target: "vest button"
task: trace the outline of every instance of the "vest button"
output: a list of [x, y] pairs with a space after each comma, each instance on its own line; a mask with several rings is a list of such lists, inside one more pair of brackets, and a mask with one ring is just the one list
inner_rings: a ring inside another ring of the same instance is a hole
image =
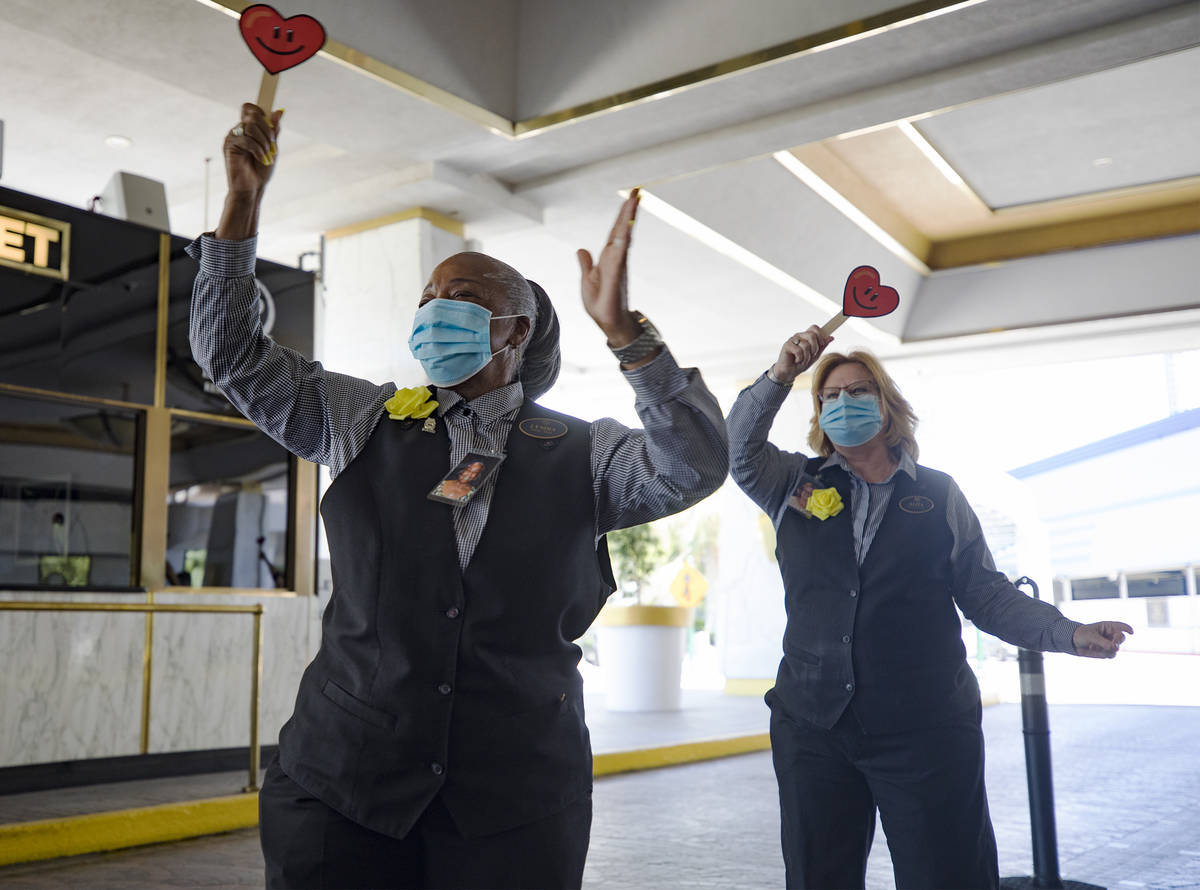
[[849, 591], [849, 595], [852, 599], [853, 598], [857, 597], [858, 593], [858, 591], [853, 589]]
[[848, 682], [845, 686], [846, 691], [848, 692], [852, 692], [854, 688], [853, 684]]
[[845, 635], [841, 638], [843, 643], [848, 643], [851, 641], [851, 637], [849, 635]]
[[437, 686], [437, 691], [443, 695], [448, 695], [452, 691], [452, 687], [446, 683], [442, 683]]
[[444, 772], [444, 766], [436, 761], [431, 764], [431, 769], [432, 773], [441, 776]]
[[456, 619], [460, 614], [460, 610], [456, 607], [451, 607], [445, 611], [446, 617], [450, 619]]

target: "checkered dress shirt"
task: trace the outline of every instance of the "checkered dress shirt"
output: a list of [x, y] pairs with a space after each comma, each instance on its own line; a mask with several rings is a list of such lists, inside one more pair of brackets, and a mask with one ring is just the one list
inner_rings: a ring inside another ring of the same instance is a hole
[[[335, 478], [362, 451], [384, 413], [383, 403], [397, 391], [394, 384], [381, 385], [329, 370], [263, 335], [257, 306], [258, 294], [253, 275], [257, 238], [225, 242], [204, 234], [186, 249], [199, 263], [190, 314], [190, 339], [194, 358], [208, 376], [247, 418], [287, 449], [306, 460], [327, 465]], [[637, 395], [636, 408], [645, 429], [633, 430], [608, 417], [591, 423], [591, 457], [597, 538], [611, 531], [648, 522], [681, 511], [709, 495], [723, 482], [728, 468], [728, 445], [721, 408], [695, 369], [680, 369], [667, 349], [645, 366], [623, 373]], [[518, 381], [466, 402], [450, 389], [436, 389], [437, 415], [445, 422], [451, 444], [448, 467], [454, 466], [470, 452], [502, 452], [524, 396]], [[467, 505], [452, 507], [461, 568], [466, 567], [483, 533], [500, 466]]]

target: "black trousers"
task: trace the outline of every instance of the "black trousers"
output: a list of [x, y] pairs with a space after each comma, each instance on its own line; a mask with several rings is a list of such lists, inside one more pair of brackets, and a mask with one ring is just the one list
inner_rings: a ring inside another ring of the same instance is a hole
[[868, 855], [875, 830], [875, 813], [878, 808], [891, 854], [897, 890], [994, 890], [998, 885], [997, 851], [984, 788], [984, 755], [980, 707], [955, 720], [932, 727], [903, 732], [867, 735], [849, 708], [829, 731], [789, 715], [777, 701], [772, 709], [771, 740], [781, 806], [781, 836], [788, 888], [811, 890], [852, 890], [864, 887]]
[[371, 831], [337, 813], [288, 778], [275, 759], [268, 768], [260, 794], [260, 837], [266, 865], [266, 888], [338, 888], [344, 890], [415, 888], [534, 890], [580, 887], [590, 835], [592, 809], [590, 797], [544, 820], [493, 835], [467, 839], [458, 832], [445, 805], [436, 798], [405, 838], [398, 839]]

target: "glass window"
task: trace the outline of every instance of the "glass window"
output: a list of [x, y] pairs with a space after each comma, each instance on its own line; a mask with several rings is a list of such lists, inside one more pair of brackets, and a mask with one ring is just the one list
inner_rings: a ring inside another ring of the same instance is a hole
[[90, 405], [24, 398], [0, 393], [0, 586], [8, 588], [129, 588], [135, 581], [132, 547], [136, 537], [134, 499], [139, 418], [137, 412]]
[[1134, 597], [1180, 596], [1186, 594], [1186, 579], [1182, 570], [1127, 575], [1126, 579], [1128, 596]]
[[[171, 407], [239, 417], [237, 411], [203, 374], [192, 358], [189, 340], [189, 319], [190, 303], [197, 266], [183, 251], [188, 241], [177, 237], [172, 243], [167, 349], [166, 404]], [[315, 274], [259, 259], [256, 266], [256, 277], [259, 287], [259, 309], [265, 331], [278, 343], [298, 351], [306, 357], [312, 357]]]
[[0, 188], [0, 205], [70, 224], [68, 280], [63, 281], [0, 265], [0, 382], [123, 401], [152, 403], [158, 287], [159, 233], [152, 229]]
[[1100, 577], [1082, 578], [1070, 580], [1072, 600], [1082, 600], [1112, 598], [1117, 598], [1119, 594], [1118, 582], [1115, 578]]
[[167, 540], [167, 580], [170, 585], [194, 587], [289, 588], [290, 456], [284, 448], [256, 429], [175, 417], [172, 421]]

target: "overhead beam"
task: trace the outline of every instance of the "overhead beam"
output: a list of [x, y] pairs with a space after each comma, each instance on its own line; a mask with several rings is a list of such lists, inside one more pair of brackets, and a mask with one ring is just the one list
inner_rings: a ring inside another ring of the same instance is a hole
[[1030, 226], [933, 243], [928, 264], [935, 269], [945, 269], [1118, 243], [1167, 237], [1200, 231], [1200, 204], [1190, 201], [1157, 208], [1131, 211], [1092, 218]]

